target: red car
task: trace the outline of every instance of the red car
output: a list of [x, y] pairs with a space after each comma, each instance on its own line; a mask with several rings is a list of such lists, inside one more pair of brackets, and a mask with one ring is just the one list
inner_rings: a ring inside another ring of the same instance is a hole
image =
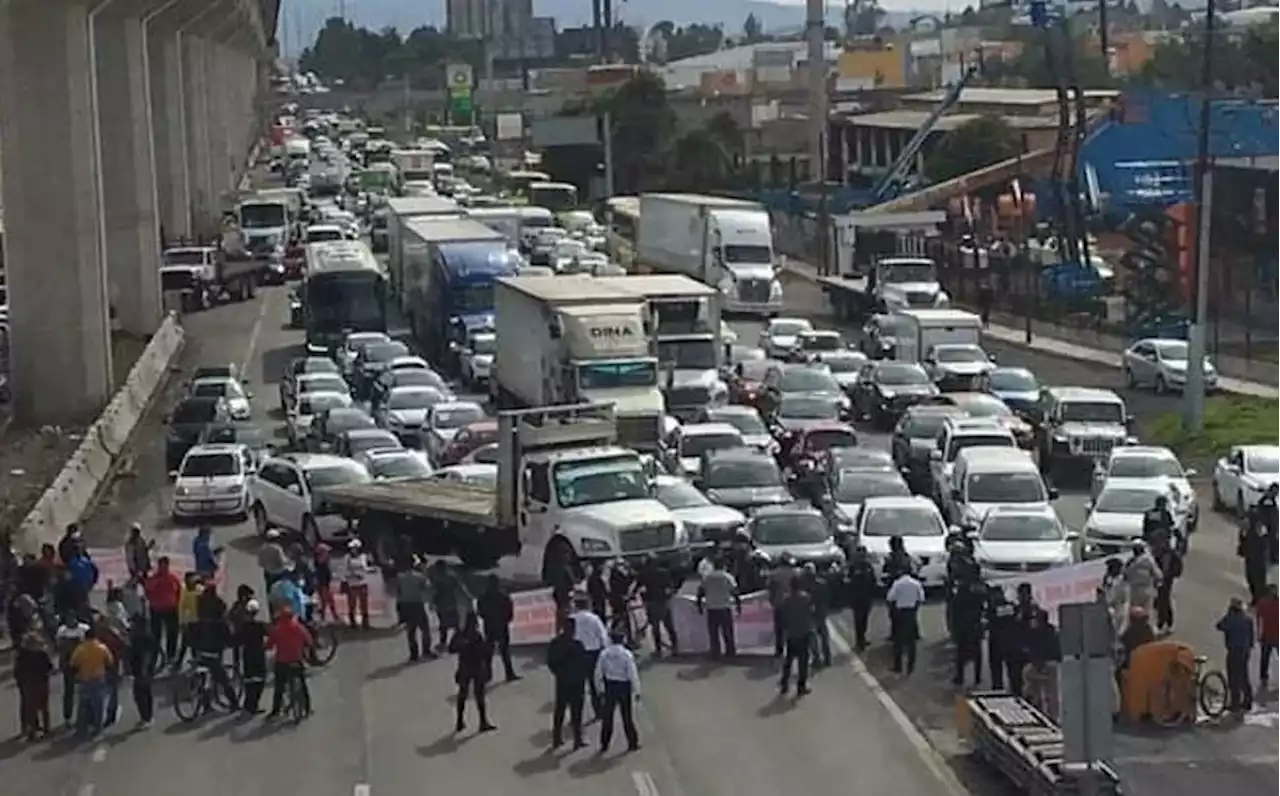
[[793, 461], [800, 457], [812, 457], [824, 454], [829, 450], [840, 448], [857, 447], [858, 440], [854, 429], [847, 424], [832, 421], [815, 423], [806, 427], [792, 430], [789, 451]]
[[437, 465], [441, 467], [456, 465], [469, 454], [481, 447], [497, 442], [498, 424], [496, 420], [486, 420], [471, 424], [459, 430], [446, 447], [441, 451]]

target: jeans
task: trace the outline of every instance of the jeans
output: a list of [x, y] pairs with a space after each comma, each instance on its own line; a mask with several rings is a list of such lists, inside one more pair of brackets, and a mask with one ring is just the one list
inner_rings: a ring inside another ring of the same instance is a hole
[[669, 600], [644, 602], [646, 617], [651, 630], [655, 651], [661, 653], [663, 649], [662, 631], [665, 630], [667, 639], [673, 654], [678, 654], [679, 645], [673, 620]]
[[639, 745], [638, 731], [634, 721], [634, 702], [631, 682], [606, 680], [604, 684], [603, 707], [601, 722], [600, 749], [605, 750], [609, 747], [612, 737], [615, 713], [620, 714], [624, 732], [630, 749], [637, 749]]
[[819, 664], [824, 667], [830, 667], [832, 663], [830, 632], [825, 617], [818, 617], [815, 628], [812, 638], [813, 658], [815, 664]]
[[731, 658], [736, 655], [735, 633], [732, 609], [728, 608], [710, 608], [705, 610], [705, 616], [710, 646], [710, 656], [714, 659], [719, 659], [723, 655]]
[[563, 739], [562, 733], [565, 716], [567, 712], [575, 746], [581, 746], [583, 733], [583, 714], [586, 684], [580, 680], [564, 678], [555, 680], [552, 728], [552, 744], [559, 747]]
[[107, 689], [106, 679], [83, 681], [76, 684], [77, 706], [78, 710], [77, 721], [77, 731], [86, 735], [96, 735], [103, 728], [103, 719], [104, 705]]
[[784, 655], [780, 683], [780, 688], [783, 692], [788, 691], [793, 664], [798, 667], [797, 680], [797, 687], [802, 692], [806, 691], [807, 687], [810, 665], [810, 639], [807, 635], [801, 638], [786, 638], [784, 645]]

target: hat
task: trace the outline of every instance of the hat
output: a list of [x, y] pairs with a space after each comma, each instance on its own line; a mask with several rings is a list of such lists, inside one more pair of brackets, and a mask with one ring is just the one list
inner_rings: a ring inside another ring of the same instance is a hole
[[246, 612], [250, 614], [255, 614], [260, 611], [261, 607], [259, 602], [255, 599], [250, 599], [245, 605]]
[[267, 539], [278, 539], [281, 535], [279, 530], [275, 528], [269, 528], [265, 534]]

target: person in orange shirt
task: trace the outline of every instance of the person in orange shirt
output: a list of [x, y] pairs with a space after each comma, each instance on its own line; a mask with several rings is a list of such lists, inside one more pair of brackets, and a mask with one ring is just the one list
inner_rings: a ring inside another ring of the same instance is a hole
[[1277, 653], [1277, 648], [1280, 644], [1280, 600], [1276, 584], [1272, 583], [1267, 585], [1262, 595], [1253, 607], [1257, 622], [1257, 636], [1260, 656], [1259, 661], [1259, 679], [1258, 694], [1264, 693], [1268, 690], [1271, 662]]
[[101, 731], [104, 719], [104, 703], [108, 688], [107, 677], [115, 659], [108, 647], [98, 637], [96, 629], [91, 629], [70, 655], [69, 663], [75, 673], [78, 702], [77, 731], [84, 736], [92, 737]]

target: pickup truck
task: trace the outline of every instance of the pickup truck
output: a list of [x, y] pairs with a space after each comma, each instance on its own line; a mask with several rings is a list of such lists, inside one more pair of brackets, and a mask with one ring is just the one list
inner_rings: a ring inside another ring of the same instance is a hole
[[163, 251], [160, 272], [162, 291], [178, 294], [179, 308], [185, 313], [207, 308], [223, 300], [244, 301], [251, 299], [256, 295], [256, 287], [263, 263], [247, 256], [228, 256], [219, 246], [201, 245], [180, 245], [167, 248]]
[[495, 489], [433, 477], [335, 486], [320, 491], [321, 511], [345, 515], [380, 564], [410, 553], [456, 557], [468, 568], [491, 569], [511, 558], [510, 575], [548, 582], [565, 570], [581, 576], [584, 561], [656, 555], [681, 571], [689, 566], [689, 544], [684, 524], [651, 495], [648, 475], [639, 453], [616, 445], [617, 429], [612, 405], [595, 403], [499, 412], [499, 461]]

